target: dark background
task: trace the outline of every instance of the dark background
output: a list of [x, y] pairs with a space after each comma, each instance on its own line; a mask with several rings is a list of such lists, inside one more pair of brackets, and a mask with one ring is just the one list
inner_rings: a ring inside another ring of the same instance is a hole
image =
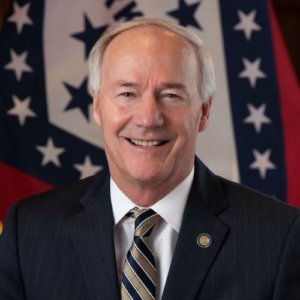
[[272, 1], [283, 36], [285, 40], [286, 45], [298, 79], [298, 84], [300, 81], [300, 0], [272, 0]]
[[[288, 51], [298, 79], [298, 84], [300, 81], [300, 0], [270, 0], [273, 4], [275, 11], [286, 45]], [[7, 10], [12, 0], [0, 0], [0, 28], [5, 17], [7, 13]]]

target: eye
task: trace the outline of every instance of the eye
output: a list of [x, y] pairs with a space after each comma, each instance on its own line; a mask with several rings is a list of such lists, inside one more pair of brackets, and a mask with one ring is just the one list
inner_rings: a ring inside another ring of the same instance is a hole
[[175, 94], [170, 93], [166, 95], [168, 96], [166, 97], [171, 98], [177, 98], [179, 97]]
[[121, 93], [120, 95], [126, 97], [133, 97], [134, 95], [134, 93], [130, 92], [123, 92], [125, 93]]
[[181, 98], [178, 94], [172, 93], [166, 93], [164, 97], [169, 100], [180, 100]]

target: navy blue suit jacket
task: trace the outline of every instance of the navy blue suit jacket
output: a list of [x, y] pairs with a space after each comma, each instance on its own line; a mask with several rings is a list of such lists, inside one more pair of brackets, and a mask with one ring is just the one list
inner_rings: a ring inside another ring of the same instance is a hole
[[[264, 300], [268, 299], [285, 300], [300, 300], [300, 214], [298, 210], [266, 196], [212, 174], [200, 161], [196, 159], [194, 180], [186, 207], [175, 251], [163, 295], [163, 300], [222, 299]], [[102, 173], [73, 184], [39, 195], [18, 203], [12, 208], [4, 227], [4, 231], [0, 239], [0, 300], [27, 299], [32, 300], [65, 299], [120, 300], [119, 286], [116, 270], [113, 235], [113, 221], [109, 185], [109, 174]], [[212, 239], [211, 246], [202, 249], [197, 243], [197, 237], [202, 233], [208, 233]]]

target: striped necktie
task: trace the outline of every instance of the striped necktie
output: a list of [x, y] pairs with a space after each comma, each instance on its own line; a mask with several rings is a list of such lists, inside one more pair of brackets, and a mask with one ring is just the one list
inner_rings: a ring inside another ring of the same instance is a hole
[[133, 242], [128, 252], [124, 263], [121, 284], [121, 292], [122, 300], [151, 300], [155, 299], [156, 287], [156, 275], [155, 260], [152, 252], [147, 244], [147, 242], [154, 227], [160, 221], [160, 216], [151, 209], [141, 209], [135, 208], [130, 211], [128, 215], [135, 218], [135, 229]]

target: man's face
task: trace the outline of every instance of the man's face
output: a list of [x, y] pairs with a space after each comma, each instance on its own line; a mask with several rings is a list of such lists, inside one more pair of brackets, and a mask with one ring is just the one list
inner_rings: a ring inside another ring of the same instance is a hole
[[197, 62], [194, 50], [190, 44], [180, 37], [173, 33], [153, 26], [132, 29], [122, 33], [113, 39], [106, 50], [103, 60], [101, 77], [100, 92], [94, 99], [94, 116], [96, 123], [102, 127], [105, 149], [111, 175], [118, 185], [125, 193], [131, 189], [137, 187], [141, 189], [157, 189], [162, 196], [170, 191], [188, 175], [192, 168], [194, 161], [197, 133], [206, 127], [210, 103], [203, 104], [199, 96], [197, 85], [197, 79], [199, 75]]

